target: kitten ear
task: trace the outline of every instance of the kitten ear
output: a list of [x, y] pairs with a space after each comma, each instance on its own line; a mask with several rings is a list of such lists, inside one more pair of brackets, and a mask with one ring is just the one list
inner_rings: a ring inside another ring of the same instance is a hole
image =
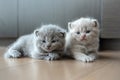
[[59, 36], [63, 38], [65, 37], [66, 33], [67, 32], [59, 32]]
[[68, 28], [69, 30], [73, 28], [71, 27], [73, 27], [72, 22], [68, 22]]
[[95, 19], [93, 19], [94, 27], [99, 27], [99, 24], [97, 20]]
[[34, 29], [34, 34], [37, 38], [40, 34], [40, 33], [38, 29], [37, 29], [35, 31]]
[[97, 27], [97, 23], [98, 22], [94, 21], [94, 26]]

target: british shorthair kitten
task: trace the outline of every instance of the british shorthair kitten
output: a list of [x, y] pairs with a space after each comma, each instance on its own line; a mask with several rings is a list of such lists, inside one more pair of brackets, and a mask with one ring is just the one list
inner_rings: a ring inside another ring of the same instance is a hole
[[97, 20], [92, 18], [85, 18], [83, 17], [79, 19], [72, 22], [69, 22], [68, 25], [69, 32], [67, 33], [66, 42], [66, 50], [68, 50], [67, 53], [69, 50], [70, 54], [67, 54], [73, 57], [74, 59], [83, 61], [84, 62], [89, 62], [94, 61], [97, 57], [98, 50], [99, 46], [99, 24]]
[[31, 57], [36, 59], [51, 60], [59, 59], [63, 53], [64, 49], [65, 39], [65, 35], [66, 31], [60, 27], [59, 26], [50, 24], [51, 25], [43, 25], [42, 27], [35, 30], [34, 31], [32, 34], [26, 35], [25, 35], [21, 37], [10, 46], [6, 52], [4, 56], [6, 57], [4, 58], [18, 58], [24, 56], [26, 56]]

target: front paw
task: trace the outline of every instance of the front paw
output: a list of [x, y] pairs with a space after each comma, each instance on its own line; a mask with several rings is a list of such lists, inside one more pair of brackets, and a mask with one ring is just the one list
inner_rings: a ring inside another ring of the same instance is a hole
[[82, 55], [78, 56], [74, 59], [79, 60], [80, 60], [84, 62], [93, 62], [96, 58], [96, 57], [89, 55]]
[[45, 57], [45, 61], [46, 60], [50, 61], [55, 60], [60, 58], [59, 54], [53, 53], [49, 53], [48, 56]]
[[88, 55], [90, 57], [94, 60], [99, 57], [97, 55], [95, 52], [95, 54], [93, 53], [92, 55], [92, 53]]
[[85, 56], [80, 59], [84, 62], [91, 62], [95, 60], [95, 58], [90, 56]]

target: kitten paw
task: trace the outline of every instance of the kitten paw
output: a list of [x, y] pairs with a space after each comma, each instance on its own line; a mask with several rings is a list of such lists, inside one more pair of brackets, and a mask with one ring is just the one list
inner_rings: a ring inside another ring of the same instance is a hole
[[78, 58], [75, 59], [80, 60], [84, 62], [93, 62], [95, 59], [95, 57], [91, 56], [84, 55], [83, 57], [83, 55]]
[[84, 57], [81, 59], [83, 62], [91, 62], [95, 60], [91, 57], [89, 56], [88, 56]]
[[94, 61], [97, 57], [97, 54], [89, 54], [88, 56], [92, 58]]
[[21, 53], [20, 52], [16, 50], [11, 50], [13, 51], [6, 52], [4, 56], [6, 58], [17, 58], [21, 57]]
[[49, 53], [49, 55], [45, 57], [45, 60], [49, 60], [50, 61], [55, 60], [59, 58], [59, 55], [55, 53]]

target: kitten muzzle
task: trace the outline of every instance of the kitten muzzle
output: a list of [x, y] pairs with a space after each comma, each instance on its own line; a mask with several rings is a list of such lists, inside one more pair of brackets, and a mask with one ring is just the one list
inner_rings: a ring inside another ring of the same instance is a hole
[[86, 37], [86, 35], [82, 35], [83, 36], [79, 39], [82, 40], [80, 41], [87, 40]]

